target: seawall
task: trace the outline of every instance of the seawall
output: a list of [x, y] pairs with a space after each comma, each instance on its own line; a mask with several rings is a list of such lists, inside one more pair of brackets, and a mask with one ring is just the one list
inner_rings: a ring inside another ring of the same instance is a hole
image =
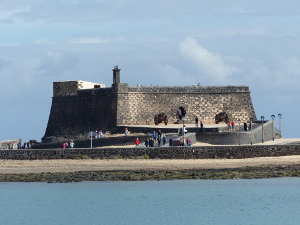
[[98, 148], [66, 149], [36, 149], [4, 150], [0, 150], [0, 159], [16, 159], [20, 160], [25, 159], [69, 159], [82, 158], [82, 156], [87, 156], [91, 158], [97, 158], [104, 159], [117, 157], [130, 158], [142, 157], [146, 155], [153, 159], [194, 159], [217, 158], [241, 158], [264, 157], [268, 157], [292, 155], [300, 155], [300, 145], [294, 144], [289, 144], [285, 145], [269, 145], [229, 146], [212, 146], [168, 147], [140, 148]]

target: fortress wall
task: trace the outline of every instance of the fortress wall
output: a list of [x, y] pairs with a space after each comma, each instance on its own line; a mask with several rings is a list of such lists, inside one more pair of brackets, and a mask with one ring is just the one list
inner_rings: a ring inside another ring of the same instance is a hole
[[45, 137], [77, 134], [84, 132], [98, 130], [116, 126], [116, 94], [112, 93], [111, 88], [98, 88], [96, 89], [78, 90], [75, 96], [53, 96], [52, 103], [47, 128], [45, 133]]
[[180, 106], [184, 107], [187, 112], [187, 118], [186, 123], [194, 123], [195, 115], [205, 123], [214, 123], [216, 114], [223, 111], [227, 112], [230, 118], [234, 120], [240, 119], [243, 121], [249, 120], [250, 116], [256, 120], [256, 118], [248, 86], [199, 86], [177, 87], [161, 87], [157, 86], [145, 87], [140, 86], [134, 87], [130, 87], [125, 83], [119, 83], [113, 84], [111, 88], [94, 88], [86, 89], [89, 85], [80, 81], [68, 81], [64, 82], [54, 82], [54, 91], [51, 109], [47, 127], [44, 137], [58, 136], [83, 133], [92, 130], [109, 129], [124, 125], [139, 125], [154, 124], [154, 116], [159, 113], [166, 113], [170, 123], [174, 123], [177, 119], [176, 113]]
[[229, 117], [234, 120], [240, 119], [243, 121], [249, 120], [250, 117], [256, 118], [248, 86], [221, 86], [203, 87], [199, 86], [185, 87], [159, 87], [132, 87], [128, 88], [128, 92], [118, 93], [118, 125], [141, 124], [154, 124], [154, 116], [159, 113], [165, 113], [168, 117], [170, 123], [174, 123], [176, 120], [176, 113], [179, 107], [182, 106], [187, 110], [187, 118], [186, 123], [194, 123], [194, 118], [196, 116], [205, 123], [215, 123], [215, 115], [220, 112], [224, 111], [228, 113]]

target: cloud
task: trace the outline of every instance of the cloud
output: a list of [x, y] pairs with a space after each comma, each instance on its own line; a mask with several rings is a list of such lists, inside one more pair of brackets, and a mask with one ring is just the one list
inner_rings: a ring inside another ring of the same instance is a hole
[[108, 39], [92, 38], [86, 37], [88, 38], [74, 38], [69, 40], [68, 43], [75, 44], [99, 44], [108, 43], [112, 42]]
[[67, 54], [67, 53], [62, 52], [50, 51], [40, 60], [39, 71], [42, 74], [46, 75], [55, 76], [62, 75], [67, 72], [70, 71], [74, 72], [74, 70], [78, 67], [76, 66], [80, 63], [80, 59], [76, 56]]
[[189, 60], [191, 60], [198, 69], [206, 75], [209, 75], [212, 80], [217, 81], [224, 83], [232, 74], [238, 72], [238, 69], [233, 66], [226, 64], [223, 59], [221, 55], [214, 53], [210, 52], [199, 44], [194, 38], [188, 37], [180, 43], [180, 50], [182, 55]]

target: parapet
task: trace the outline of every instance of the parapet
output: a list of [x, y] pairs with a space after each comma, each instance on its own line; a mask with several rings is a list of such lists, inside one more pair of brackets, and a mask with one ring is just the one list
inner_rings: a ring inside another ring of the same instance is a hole
[[104, 84], [94, 83], [80, 80], [76, 80], [74, 81], [70, 81], [54, 82], [53, 85], [53, 95], [54, 97], [61, 96], [74, 96], [78, 95], [78, 90], [88, 89], [99, 88], [105, 88], [105, 86]]

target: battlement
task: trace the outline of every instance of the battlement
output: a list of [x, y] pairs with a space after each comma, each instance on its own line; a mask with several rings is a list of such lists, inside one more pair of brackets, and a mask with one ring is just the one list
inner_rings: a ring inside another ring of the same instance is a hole
[[128, 87], [128, 92], [138, 92], [143, 93], [141, 92], [150, 93], [204, 93], [208, 94], [209, 93], [213, 94], [213, 93], [217, 94], [228, 93], [233, 93], [240, 92], [249, 93], [249, 87], [244, 85], [245, 86], [143, 86], [139, 85], [141, 86], [132, 87]]

